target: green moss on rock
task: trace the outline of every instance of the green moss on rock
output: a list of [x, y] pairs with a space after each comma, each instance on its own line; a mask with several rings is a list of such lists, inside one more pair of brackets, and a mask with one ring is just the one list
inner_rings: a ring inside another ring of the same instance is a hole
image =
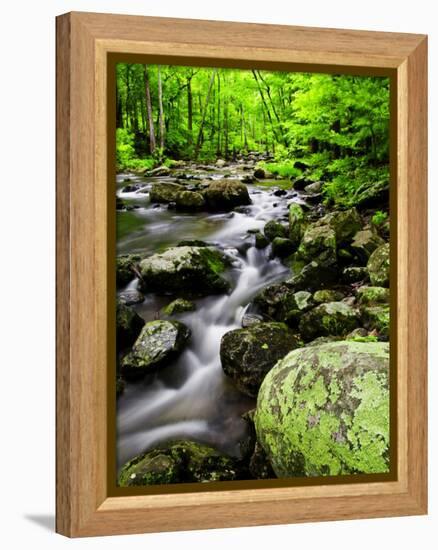
[[164, 444], [156, 448], [141, 454], [126, 463], [120, 470], [118, 482], [121, 487], [194, 482], [228, 481], [247, 478], [247, 473], [241, 461], [235, 458], [224, 455], [212, 447], [194, 442], [181, 440]]
[[187, 300], [182, 298], [178, 298], [170, 303], [163, 309], [163, 313], [170, 316], [175, 314], [182, 313], [195, 310], [196, 306], [194, 302], [190, 300]]
[[389, 303], [390, 294], [388, 288], [371, 286], [362, 286], [357, 289], [356, 293], [359, 304], [364, 305], [370, 305], [385, 304]]
[[389, 287], [390, 265], [390, 248], [388, 242], [375, 250], [370, 257], [367, 264], [367, 268], [371, 282], [375, 286]]
[[368, 473], [383, 473], [389, 471], [389, 392], [388, 388], [389, 348], [388, 343], [367, 343], [348, 341], [340, 341], [293, 350], [273, 368], [265, 378], [258, 395], [255, 422], [257, 437], [278, 477], [317, 476]]
[[290, 351], [302, 345], [301, 341], [284, 323], [271, 322], [256, 324], [244, 329], [238, 329], [227, 332], [221, 339], [220, 356], [223, 370], [233, 381], [238, 389], [249, 396], [255, 397], [262, 381], [267, 373], [279, 359], [283, 357]]
[[319, 336], [342, 336], [347, 334], [358, 326], [359, 320], [358, 312], [354, 308], [343, 302], [328, 302], [320, 305], [314, 308], [303, 315], [300, 322], [299, 327], [300, 332], [303, 338], [310, 341]]

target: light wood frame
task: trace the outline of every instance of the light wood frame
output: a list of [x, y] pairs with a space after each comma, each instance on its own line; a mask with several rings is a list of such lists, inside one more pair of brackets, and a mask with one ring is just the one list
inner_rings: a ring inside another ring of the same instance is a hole
[[[427, 109], [427, 38], [422, 35], [355, 31], [98, 14], [74, 12], [57, 17], [57, 510], [56, 531], [71, 537], [240, 526], [422, 514], [427, 513]], [[109, 224], [107, 186], [106, 83], [108, 54], [116, 52], [181, 57], [181, 64], [192, 58], [231, 63], [273, 63], [299, 69], [311, 65], [318, 70], [339, 65], [341, 71], [382, 70], [396, 78], [396, 203], [396, 222], [397, 312], [397, 473], [395, 481], [327, 485], [109, 497], [107, 490], [107, 375], [108, 303], [107, 282], [107, 229]]]

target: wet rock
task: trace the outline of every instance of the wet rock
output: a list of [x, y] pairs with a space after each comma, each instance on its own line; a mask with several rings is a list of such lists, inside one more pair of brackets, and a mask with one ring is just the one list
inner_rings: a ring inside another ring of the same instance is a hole
[[130, 254], [132, 255], [124, 255], [116, 257], [116, 282], [118, 287], [124, 286], [135, 278], [139, 263], [142, 256]]
[[345, 268], [342, 272], [342, 280], [346, 283], [350, 284], [360, 282], [364, 282], [369, 279], [369, 275], [367, 269], [363, 267], [352, 266], [352, 267]]
[[299, 191], [303, 191], [307, 185], [314, 183], [312, 181], [304, 177], [300, 177], [293, 180], [293, 184], [292, 185], [294, 190]]
[[256, 168], [254, 171], [254, 177], [258, 179], [264, 179], [266, 174], [265, 173], [264, 169], [260, 168]]
[[180, 191], [176, 196], [175, 201], [176, 209], [184, 211], [193, 211], [202, 210], [205, 206], [205, 200], [202, 194], [198, 192], [185, 190], [186, 191]]
[[156, 254], [143, 260], [139, 266], [143, 284], [149, 289], [159, 293], [192, 293], [196, 295], [204, 295], [224, 292], [228, 290], [230, 284], [221, 276], [226, 268], [226, 260], [222, 253], [215, 249], [210, 247], [181, 246], [167, 249], [164, 253]]
[[261, 386], [258, 396], [255, 423], [258, 441], [264, 449], [276, 475], [281, 478], [288, 477], [383, 473], [389, 471], [389, 347], [387, 343], [340, 341], [316, 346], [311, 346], [292, 351], [269, 372]]
[[390, 249], [389, 244], [384, 244], [375, 250], [371, 255], [368, 261], [367, 266], [371, 282], [375, 286], [389, 287], [390, 267]]
[[196, 305], [193, 301], [184, 299], [182, 298], [178, 298], [170, 303], [163, 309], [163, 313], [170, 316], [176, 314], [182, 313], [190, 311], [194, 311], [196, 309]]
[[352, 202], [360, 208], [368, 208], [382, 206], [382, 205], [387, 206], [389, 201], [389, 180], [382, 180], [377, 182], [365, 183], [358, 188], [352, 198]]
[[254, 176], [249, 174], [245, 174], [241, 179], [242, 183], [251, 184], [255, 182], [256, 180]]
[[284, 321], [288, 311], [295, 308], [296, 306], [294, 295], [295, 291], [284, 283], [274, 283], [267, 286], [257, 295], [255, 297], [253, 302], [259, 312], [267, 319], [279, 321]]
[[174, 321], [157, 320], [146, 323], [142, 329], [130, 352], [122, 359], [121, 365], [122, 371], [125, 377], [136, 378], [141, 377], [155, 369], [166, 365], [180, 354], [191, 335], [190, 329], [178, 321]]
[[284, 258], [288, 256], [294, 252], [296, 248], [294, 243], [290, 239], [281, 237], [275, 237], [272, 242], [272, 252], [274, 256], [278, 256], [280, 258]]
[[299, 258], [310, 262], [315, 261], [321, 266], [333, 266], [337, 263], [336, 246], [336, 238], [334, 230], [329, 225], [322, 225], [312, 224], [305, 231], [297, 252]]
[[138, 290], [133, 288], [129, 288], [119, 293], [118, 298], [120, 302], [127, 306], [136, 304], [144, 302], [144, 295]]
[[274, 189], [273, 195], [279, 197], [284, 196], [288, 194], [286, 190], [282, 189], [276, 189], [275, 191]]
[[130, 193], [135, 192], [140, 189], [141, 186], [138, 184], [131, 184], [133, 185], [128, 185], [124, 187], [123, 186], [122, 193]]
[[303, 208], [297, 203], [291, 203], [289, 206], [289, 237], [296, 247], [298, 247], [300, 243], [304, 233], [305, 227], [305, 217]]
[[204, 241], [196, 239], [187, 239], [179, 242], [176, 246], [179, 247], [187, 246], [196, 247], [206, 247], [211, 246], [210, 244]]
[[286, 281], [288, 285], [297, 289], [305, 289], [311, 291], [319, 289], [331, 284], [337, 280], [338, 276], [336, 266], [319, 263], [319, 261], [311, 261], [303, 266], [299, 271]]
[[389, 337], [390, 323], [390, 310], [389, 305], [375, 305], [373, 306], [363, 306], [361, 309], [361, 317], [363, 325], [369, 330], [376, 331], [381, 336], [386, 338]]
[[259, 231], [258, 230], [255, 234], [255, 247], [259, 249], [265, 248], [269, 244], [269, 240], [264, 234]]
[[265, 224], [264, 229], [264, 235], [272, 242], [276, 237], [287, 238], [288, 234], [287, 227], [283, 224], [275, 220], [271, 220]]
[[153, 184], [150, 190], [150, 199], [151, 203], [169, 203], [174, 202], [176, 203], [178, 195], [182, 192], [184, 192], [184, 187], [176, 183], [166, 182], [158, 182]]
[[194, 442], [181, 440], [164, 444], [154, 449], [141, 454], [125, 464], [122, 468], [119, 475], [119, 486], [124, 487], [176, 483], [224, 481], [243, 479], [247, 478], [247, 472], [240, 460], [225, 455], [209, 446]]
[[318, 194], [321, 192], [322, 188], [322, 182], [318, 181], [305, 186], [307, 187], [304, 188], [304, 189], [306, 193], [317, 194]]
[[248, 328], [256, 324], [263, 322], [263, 317], [259, 315], [250, 313], [245, 313], [242, 318], [242, 328]]
[[171, 169], [166, 166], [162, 165], [151, 170], [147, 170], [144, 172], [144, 176], [147, 177], [156, 177], [169, 176], [171, 173]]
[[144, 321], [134, 310], [118, 300], [116, 310], [116, 327], [117, 345], [118, 349], [125, 349], [133, 344], [144, 326]]
[[374, 232], [369, 229], [357, 232], [351, 244], [351, 246], [357, 258], [364, 264], [366, 264], [371, 254], [380, 246], [384, 244], [384, 240]]
[[256, 324], [248, 328], [229, 331], [221, 338], [220, 355], [223, 369], [226, 375], [231, 378], [239, 390], [251, 397], [255, 397], [262, 381], [267, 373], [281, 357], [302, 344], [299, 338], [283, 323], [268, 322]]
[[332, 212], [324, 216], [318, 223], [321, 225], [327, 225], [332, 228], [335, 233], [337, 246], [350, 243], [353, 238], [362, 226], [362, 221], [360, 216], [355, 207], [350, 209], [343, 211]]
[[357, 311], [343, 302], [328, 302], [320, 305], [309, 311], [302, 316], [299, 325], [299, 329], [302, 336], [305, 340], [309, 341], [319, 336], [342, 336], [347, 334], [359, 325], [359, 316]]
[[315, 292], [313, 296], [313, 300], [318, 304], [330, 302], [335, 302], [340, 301], [345, 297], [342, 293], [336, 290], [326, 289], [320, 290]]
[[356, 293], [359, 304], [364, 305], [369, 305], [388, 304], [390, 296], [389, 289], [383, 287], [365, 286], [357, 288]]
[[217, 158], [215, 165], [220, 168], [224, 167], [227, 164], [225, 160], [219, 158], [218, 160]]
[[238, 180], [226, 179], [222, 179], [224, 180], [212, 181], [209, 185], [203, 192], [208, 208], [214, 211], [228, 211], [238, 206], [251, 204], [251, 202], [246, 185]]

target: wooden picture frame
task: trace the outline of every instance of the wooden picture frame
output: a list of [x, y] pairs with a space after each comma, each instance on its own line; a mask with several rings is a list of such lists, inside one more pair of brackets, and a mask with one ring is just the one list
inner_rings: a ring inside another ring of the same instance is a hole
[[[423, 514], [427, 513], [427, 119], [427, 38], [422, 35], [308, 28], [72, 12], [57, 17], [57, 508], [56, 531], [69, 537], [196, 529]], [[108, 342], [112, 336], [114, 316], [111, 304], [108, 235], [112, 225], [113, 199], [107, 191], [108, 158], [107, 143], [107, 67], [111, 54], [144, 55], [180, 63], [244, 67], [271, 67], [276, 69], [384, 75], [392, 78], [393, 142], [391, 206], [397, 212], [391, 227], [394, 300], [392, 312], [394, 317], [396, 375], [392, 381], [396, 397], [392, 410], [396, 415], [396, 472], [391, 480], [299, 486], [248, 488], [146, 495], [112, 496], [108, 488], [108, 361]]]

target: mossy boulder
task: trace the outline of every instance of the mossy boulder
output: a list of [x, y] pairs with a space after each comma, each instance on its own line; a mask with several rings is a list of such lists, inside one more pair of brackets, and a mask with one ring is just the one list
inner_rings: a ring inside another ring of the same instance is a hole
[[212, 181], [203, 192], [207, 206], [210, 210], [217, 211], [228, 211], [238, 206], [251, 204], [251, 200], [246, 186], [240, 180], [227, 179]]
[[265, 172], [266, 171], [262, 168], [259, 167], [254, 170], [254, 177], [258, 179], [264, 179], [266, 175]]
[[386, 243], [375, 250], [370, 257], [367, 264], [367, 268], [371, 282], [375, 286], [389, 287], [390, 269], [390, 247], [388, 243]]
[[117, 345], [119, 349], [124, 349], [130, 346], [134, 343], [141, 331], [145, 323], [143, 319], [130, 307], [124, 304], [122, 301], [118, 300], [116, 310], [116, 329]]
[[307, 291], [297, 291], [299, 292], [294, 292], [292, 296], [286, 301], [283, 307], [284, 311], [283, 319], [289, 326], [293, 327], [297, 327], [300, 319], [303, 313], [311, 309], [314, 305], [311, 293]]
[[176, 206], [176, 210], [187, 211], [193, 211], [202, 210], [205, 206], [205, 200], [202, 194], [198, 192], [185, 190], [186, 191], [180, 191], [176, 196], [174, 201]]
[[255, 241], [255, 246], [257, 249], [261, 249], [267, 247], [270, 241], [261, 231], [258, 231], [254, 233]]
[[153, 184], [149, 194], [151, 203], [165, 203], [176, 202], [178, 195], [182, 192], [184, 192], [184, 187], [178, 184], [170, 182], [158, 182]]
[[323, 289], [315, 292], [313, 296], [314, 302], [318, 304], [330, 302], [334, 302], [341, 301], [344, 297], [343, 293], [339, 291], [331, 289]]
[[380, 336], [385, 338], [389, 337], [390, 323], [390, 309], [388, 305], [375, 305], [373, 306], [363, 306], [361, 309], [361, 316], [363, 325], [369, 330], [376, 330]]
[[190, 300], [187, 300], [182, 298], [178, 298], [170, 303], [162, 310], [165, 315], [172, 315], [196, 310], [196, 306], [194, 302]]
[[158, 177], [169, 176], [171, 173], [171, 169], [165, 165], [161, 165], [153, 169], [148, 169], [144, 171], [144, 176], [147, 177]]
[[351, 246], [358, 260], [364, 264], [366, 264], [370, 256], [375, 249], [384, 244], [384, 240], [380, 236], [370, 229], [365, 229], [367, 230], [358, 231], [354, 237]]
[[258, 395], [255, 422], [258, 442], [262, 445], [278, 478], [292, 477], [384, 473], [389, 471], [389, 415], [390, 411], [388, 382], [389, 372], [389, 345], [386, 343], [340, 341], [294, 350], [276, 364], [264, 379]]
[[297, 252], [297, 257], [309, 262], [317, 261], [320, 266], [333, 266], [336, 262], [337, 258], [336, 253], [336, 236], [334, 230], [328, 225], [323, 225], [313, 224], [306, 229]]
[[342, 336], [347, 334], [359, 325], [359, 314], [354, 308], [343, 302], [328, 302], [318, 306], [305, 313], [301, 318], [299, 329], [303, 338], [308, 341], [320, 336]]
[[191, 441], [182, 440], [167, 443], [139, 455], [126, 463], [120, 470], [118, 483], [121, 487], [193, 482], [228, 481], [247, 478], [246, 472], [240, 460], [224, 455], [212, 447]]
[[366, 208], [382, 206], [382, 205], [387, 206], [389, 201], [389, 181], [385, 179], [374, 182], [366, 182], [359, 187], [355, 192], [351, 200], [355, 204], [360, 208]]
[[369, 280], [369, 273], [367, 268], [358, 266], [350, 266], [352, 267], [347, 267], [342, 270], [342, 282], [349, 284], [361, 282], [365, 282]]
[[312, 291], [322, 288], [335, 282], [338, 276], [336, 265], [327, 265], [325, 262], [321, 263], [318, 261], [311, 261], [303, 266], [300, 270], [287, 280], [287, 284], [297, 289], [304, 289]]
[[296, 248], [294, 243], [290, 239], [281, 237], [275, 237], [272, 242], [272, 251], [273, 255], [280, 258], [284, 258], [292, 254]]
[[289, 238], [293, 243], [295, 247], [298, 247], [300, 243], [304, 233], [305, 225], [305, 217], [303, 209], [300, 205], [296, 203], [292, 203], [289, 207]]
[[204, 295], [224, 292], [228, 290], [230, 284], [221, 276], [226, 268], [227, 263], [222, 253], [215, 249], [208, 247], [181, 246], [167, 249], [164, 253], [156, 254], [143, 260], [139, 266], [143, 285], [149, 290], [164, 294], [189, 293]]
[[259, 313], [260, 313], [267, 319], [279, 321], [284, 321], [289, 310], [297, 308], [294, 296], [295, 290], [284, 283], [274, 283], [267, 286], [254, 298], [253, 303]]
[[265, 224], [264, 229], [264, 235], [269, 241], [273, 241], [277, 237], [283, 238], [287, 238], [288, 234], [287, 227], [283, 224], [275, 220], [271, 220]]
[[126, 377], [135, 378], [140, 377], [150, 372], [155, 369], [166, 365], [180, 354], [185, 346], [191, 335], [190, 329], [182, 323], [174, 320], [170, 321], [164, 320], [157, 320], [146, 323], [142, 329], [130, 352], [122, 359], [121, 364], [122, 372]]
[[222, 338], [220, 348], [220, 356], [223, 369], [226, 375], [232, 379], [238, 389], [249, 396], [255, 397], [265, 376], [278, 360], [284, 357], [288, 352], [303, 344], [299, 339], [284, 323], [269, 322], [256, 324], [244, 329], [238, 329], [227, 332]]
[[322, 225], [327, 225], [332, 228], [335, 233], [337, 245], [339, 246], [351, 242], [354, 236], [362, 227], [362, 220], [356, 208], [351, 208], [351, 209], [343, 211], [332, 212], [323, 217], [318, 223]]
[[388, 288], [372, 286], [362, 286], [357, 289], [356, 292], [358, 303], [362, 305], [368, 305], [387, 304], [389, 303], [390, 293]]
[[116, 258], [116, 282], [118, 287], [126, 286], [130, 281], [134, 279], [136, 275], [135, 270], [136, 270], [141, 259], [140, 255], [129, 254], [131, 255], [121, 255]]

